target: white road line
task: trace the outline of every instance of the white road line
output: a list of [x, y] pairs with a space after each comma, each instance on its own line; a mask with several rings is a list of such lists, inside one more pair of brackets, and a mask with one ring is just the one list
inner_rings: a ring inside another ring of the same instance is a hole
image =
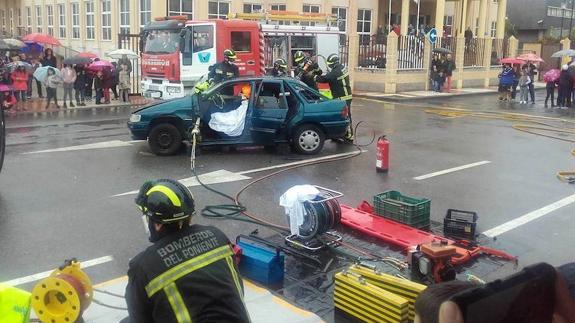
[[96, 149], [114, 148], [121, 147], [125, 147], [130, 146], [135, 141], [127, 141], [129, 142], [118, 140], [114, 140], [112, 141], [101, 142], [82, 145], [72, 146], [53, 149], [37, 151], [27, 152], [22, 154], [35, 154], [46, 153], [61, 152], [74, 151]]
[[[1, 282], [1, 284], [5, 284], [9, 286], [16, 286], [32, 282], [43, 279], [47, 277], [51, 274], [53, 270], [49, 270], [51, 271], [47, 271], [27, 276], [18, 278], [5, 282]], [[82, 262], [81, 263], [81, 268], [83, 269], [94, 266], [113, 261], [113, 256], [106, 256], [98, 258]]]
[[[324, 160], [334, 158], [348, 156], [353, 155], [359, 153], [356, 151], [351, 151], [353, 152], [342, 153], [325, 156], [315, 158], [305, 159], [299, 161], [281, 164], [276, 165], [272, 166], [249, 170], [239, 172], [235, 173], [242, 175], [260, 172], [265, 171], [293, 166], [299, 165], [311, 162]], [[361, 150], [361, 153], [367, 152], [367, 150]]]
[[569, 205], [575, 202], [575, 194], [567, 197], [548, 205], [502, 224], [486, 231], [482, 233], [489, 237], [495, 237], [521, 226], [546, 215], [561, 208]]
[[482, 161], [474, 163], [460, 166], [428, 174], [412, 178], [415, 180], [423, 180], [434, 177], [454, 172], [482, 165], [491, 163], [491, 161]]

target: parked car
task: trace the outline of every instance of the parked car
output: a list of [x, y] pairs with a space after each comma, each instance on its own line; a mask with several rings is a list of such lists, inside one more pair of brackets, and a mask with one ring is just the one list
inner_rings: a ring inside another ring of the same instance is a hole
[[[224, 145], [255, 145], [272, 146], [282, 143], [289, 143], [296, 152], [303, 154], [315, 154], [322, 150], [325, 140], [343, 138], [349, 123], [348, 115], [349, 110], [344, 101], [338, 100], [331, 100], [297, 80], [290, 78], [254, 77], [242, 77], [218, 84], [204, 92], [187, 96], [182, 98], [154, 103], [134, 112], [131, 116], [127, 126], [135, 140], [148, 140], [151, 151], [158, 155], [173, 155], [182, 147], [183, 141], [190, 139], [190, 134], [198, 117], [200, 118], [200, 137], [199, 146]], [[240, 135], [232, 136], [214, 129], [209, 125], [214, 113], [227, 113], [239, 108], [243, 104], [247, 104], [243, 129], [240, 129]], [[251, 87], [251, 94], [242, 101], [241, 90], [247, 86]]]

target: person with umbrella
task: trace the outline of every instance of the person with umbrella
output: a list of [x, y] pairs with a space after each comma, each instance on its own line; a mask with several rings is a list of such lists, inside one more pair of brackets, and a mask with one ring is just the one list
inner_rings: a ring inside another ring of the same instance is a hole
[[573, 86], [573, 79], [568, 71], [569, 67], [565, 63], [562, 67], [559, 78], [559, 87], [557, 105], [560, 108], [566, 108], [571, 105], [571, 94]]
[[501, 101], [510, 101], [510, 88], [512, 85], [515, 77], [515, 73], [509, 64], [505, 64], [502, 71], [499, 75], [499, 85], [498, 89], [500, 94], [499, 99]]
[[80, 65], [76, 67], [76, 80], [74, 81], [74, 85], [76, 104], [79, 106], [85, 106], [85, 97], [86, 89], [88, 81], [88, 76], [84, 67]]
[[25, 102], [26, 100], [28, 88], [28, 81], [29, 77], [28, 73], [23, 65], [20, 65], [12, 72], [11, 77], [12, 81], [12, 85], [16, 99], [19, 101]]
[[46, 87], [47, 95], [47, 99], [46, 110], [48, 110], [50, 105], [51, 100], [53, 99], [57, 109], [61, 108], [58, 106], [57, 95], [57, 86], [62, 83], [62, 78], [56, 73], [57, 69], [48, 66], [46, 76], [44, 80], [44, 83]]
[[447, 54], [446, 56], [446, 60], [443, 64], [443, 71], [445, 75], [446, 79], [446, 81], [445, 92], [449, 93], [451, 91], [452, 79], [453, 72], [456, 68], [456, 65], [454, 61], [453, 62], [452, 54]]
[[61, 76], [63, 81], [64, 93], [63, 99], [64, 103], [63, 104], [63, 108], [66, 109], [67, 108], [66, 101], [68, 98], [70, 103], [70, 107], [75, 107], [73, 103], [73, 93], [74, 85], [76, 78], [76, 73], [69, 64], [65, 64], [61, 71]]
[[554, 96], [556, 85], [557, 87], [557, 79], [558, 81], [560, 75], [560, 71], [557, 69], [553, 69], [548, 71], [544, 74], [544, 79], [546, 83], [546, 92], [547, 90], [546, 97], [544, 107], [547, 108], [548, 106], [548, 100], [551, 99], [551, 108], [555, 107], [555, 94]]
[[[43, 66], [42, 65], [38, 59], [33, 59], [32, 62], [32, 66], [31, 71], [32, 75], [30, 79], [34, 79], [36, 83], [37, 90], [39, 99], [40, 98], [44, 98], [42, 88], [42, 84], [40, 80], [33, 76], [34, 72], [39, 68]], [[30, 85], [29, 90], [29, 97], [31, 97], [32, 93], [32, 85]]]
[[532, 81], [529, 85], [528, 88], [531, 100], [531, 104], [535, 104], [535, 94], [534, 83], [535, 77], [537, 74], [537, 68], [531, 61], [527, 61], [523, 68], [527, 70], [527, 74]]
[[132, 71], [132, 64], [130, 60], [126, 54], [124, 54], [118, 61], [118, 66], [120, 66], [125, 65], [126, 67], [125, 71], [130, 75]]

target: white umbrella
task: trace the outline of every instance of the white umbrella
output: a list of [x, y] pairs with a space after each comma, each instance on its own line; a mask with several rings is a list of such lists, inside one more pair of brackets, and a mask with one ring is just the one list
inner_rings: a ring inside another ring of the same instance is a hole
[[15, 48], [21, 48], [26, 47], [26, 44], [23, 42], [17, 39], [11, 38], [7, 38], [9, 39], [2, 39], [4, 42]]
[[129, 59], [138, 59], [139, 55], [136, 53], [130, 50], [126, 49], [118, 49], [107, 53], [106, 56], [107, 56], [114, 59], [120, 59], [125, 55]]
[[553, 53], [551, 57], [554, 58], [559, 58], [567, 56], [568, 57], [575, 57], [575, 50], [571, 49], [566, 49]]

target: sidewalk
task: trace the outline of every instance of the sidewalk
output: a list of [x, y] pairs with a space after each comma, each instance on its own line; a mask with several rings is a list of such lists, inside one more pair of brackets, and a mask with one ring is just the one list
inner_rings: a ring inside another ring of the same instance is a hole
[[[475, 95], [497, 94], [497, 86], [493, 86], [488, 88], [475, 88], [453, 89], [448, 93], [429, 91], [418, 91], [402, 92], [394, 94], [387, 94], [379, 92], [370, 92], [356, 91], [353, 93], [354, 97], [362, 98], [366, 98], [384, 101], [395, 102], [441, 98]], [[541, 82], [535, 82], [535, 90], [545, 89], [545, 83]]]
[[5, 111], [7, 116], [21, 114], [33, 114], [51, 112], [73, 110], [83, 110], [83, 109], [129, 107], [138, 107], [154, 101], [153, 99], [146, 98], [142, 96], [131, 96], [128, 102], [123, 102], [120, 100], [114, 100], [113, 98], [109, 104], [104, 104], [96, 105], [94, 100], [89, 102], [85, 102], [86, 106], [79, 106], [74, 102], [75, 107], [68, 106], [66, 110], [62, 107], [64, 102], [61, 99], [57, 101], [61, 109], [56, 109], [55, 103], [51, 102], [49, 109], [46, 109], [46, 98], [33, 98], [23, 102], [19, 102], [9, 110]]

